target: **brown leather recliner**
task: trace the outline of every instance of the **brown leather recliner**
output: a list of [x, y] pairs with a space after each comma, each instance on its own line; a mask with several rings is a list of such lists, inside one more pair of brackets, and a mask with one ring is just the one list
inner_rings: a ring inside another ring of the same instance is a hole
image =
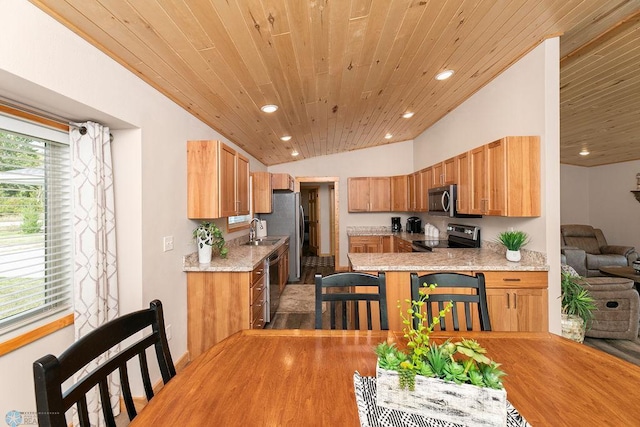
[[638, 258], [638, 254], [632, 246], [617, 246], [608, 244], [601, 230], [588, 225], [580, 225], [570, 224], [568, 225], [561, 225], [562, 250], [563, 258], [567, 264], [571, 266], [583, 277], [604, 276], [599, 270], [600, 267], [609, 266], [630, 266]]

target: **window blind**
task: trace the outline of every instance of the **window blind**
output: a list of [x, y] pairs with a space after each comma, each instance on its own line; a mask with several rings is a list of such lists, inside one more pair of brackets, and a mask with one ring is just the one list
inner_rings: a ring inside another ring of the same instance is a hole
[[68, 134], [42, 126], [0, 115], [0, 333], [20, 325], [68, 308], [72, 305], [72, 244], [73, 246], [70, 154]]

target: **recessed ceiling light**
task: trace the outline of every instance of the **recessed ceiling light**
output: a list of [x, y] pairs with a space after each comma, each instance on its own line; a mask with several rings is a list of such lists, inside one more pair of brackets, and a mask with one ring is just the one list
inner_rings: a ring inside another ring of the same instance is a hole
[[283, 141], [287, 141], [291, 140], [292, 137], [289, 135], [285, 135], [279, 138]]
[[406, 111], [408, 112], [406, 112], [401, 116], [404, 118], [411, 118], [414, 114], [414, 112]]
[[446, 70], [442, 72], [438, 74], [437, 74], [435, 78], [438, 80], [445, 80], [451, 77], [454, 73], [454, 71], [452, 70]]
[[393, 135], [389, 133], [388, 133], [383, 137], [386, 139], [391, 139]]
[[275, 112], [278, 108], [278, 106], [277, 105], [269, 104], [261, 107], [261, 110], [266, 113], [271, 113]]
[[298, 151], [297, 150], [293, 150], [291, 153], [292, 157], [293, 155], [294, 157], [299, 155]]
[[586, 156], [590, 154], [590, 152], [586, 149], [582, 149], [579, 154], [582, 156]]

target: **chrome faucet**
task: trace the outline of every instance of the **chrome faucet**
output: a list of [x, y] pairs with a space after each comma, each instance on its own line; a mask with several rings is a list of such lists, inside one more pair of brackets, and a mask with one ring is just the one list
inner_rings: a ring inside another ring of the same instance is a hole
[[263, 229], [262, 223], [261, 223], [259, 218], [255, 217], [250, 221], [249, 241], [254, 241], [255, 237], [256, 229], [254, 225], [254, 221], [257, 221], [260, 226], [261, 229]]

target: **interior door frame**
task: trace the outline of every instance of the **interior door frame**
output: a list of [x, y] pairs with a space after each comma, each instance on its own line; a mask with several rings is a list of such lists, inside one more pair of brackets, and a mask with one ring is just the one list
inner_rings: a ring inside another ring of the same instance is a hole
[[336, 271], [341, 270], [346, 270], [346, 268], [342, 268], [339, 264], [340, 256], [339, 231], [339, 177], [305, 177], [299, 176], [295, 178], [295, 191], [300, 193], [300, 183], [322, 183], [333, 184], [334, 189], [333, 194], [333, 201], [332, 205], [333, 209], [333, 215], [334, 221], [332, 233], [330, 233], [333, 241], [334, 249], [334, 259]]

